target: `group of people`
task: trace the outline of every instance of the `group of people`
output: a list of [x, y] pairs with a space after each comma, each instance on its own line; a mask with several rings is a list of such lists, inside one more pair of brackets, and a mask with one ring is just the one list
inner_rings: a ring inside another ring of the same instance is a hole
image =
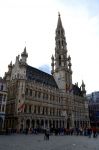
[[78, 135], [76, 136], [80, 135], [81, 137], [81, 135], [86, 136], [88, 136], [90, 139], [93, 134], [93, 138], [96, 138], [97, 137], [99, 133], [99, 129], [98, 129], [95, 127], [87, 127], [83, 128], [81, 127], [79, 128], [73, 128], [69, 129], [65, 128], [59, 128], [49, 129], [51, 130], [47, 129], [45, 131], [45, 139], [49, 139], [49, 135], [53, 134], [58, 135]]
[[75, 127], [77, 128], [69, 128], [71, 129], [63, 128], [48, 128], [44, 129], [36, 128], [37, 129], [31, 128], [27, 128], [23, 130], [22, 129], [18, 130], [19, 131], [12, 129], [14, 130], [8, 129], [6, 131], [7, 134], [12, 133], [18, 133], [33, 134], [44, 133], [44, 138], [45, 140], [49, 140], [49, 135], [53, 135], [51, 134], [58, 135], [75, 135], [79, 136], [77, 135], [82, 135], [86, 136], [91, 137], [92, 134], [94, 138], [97, 137], [98, 133], [99, 135], [99, 129], [95, 127], [83, 127], [85, 128], [79, 127], [81, 128]]

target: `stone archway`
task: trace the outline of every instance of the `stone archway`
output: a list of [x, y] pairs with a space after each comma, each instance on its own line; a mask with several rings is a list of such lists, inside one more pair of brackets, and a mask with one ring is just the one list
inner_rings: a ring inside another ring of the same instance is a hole
[[41, 127], [40, 126], [40, 120], [38, 119], [36, 123], [37, 123], [37, 128]]
[[64, 120], [63, 119], [63, 129], [65, 126]]
[[31, 125], [32, 128], [35, 128], [35, 120], [32, 120]]
[[44, 120], [42, 118], [41, 123], [41, 128], [44, 128]]
[[58, 128], [58, 120], [56, 120], [56, 128]]
[[30, 119], [27, 119], [26, 122], [26, 128], [30, 128]]
[[53, 128], [55, 128], [55, 120], [53, 120]]
[[79, 120], [77, 120], [77, 126], [79, 129]]
[[4, 118], [0, 117], [0, 130], [2, 130], [3, 126], [3, 119]]
[[80, 121], [80, 127], [82, 127], [82, 121]]
[[59, 126], [61, 129], [61, 119], [59, 122]]
[[67, 128], [68, 130], [70, 128], [70, 124], [71, 122], [69, 117], [67, 120]]
[[48, 120], [45, 120], [45, 126], [47, 129], [48, 125]]
[[52, 124], [50, 119], [49, 122], [49, 127], [52, 128]]

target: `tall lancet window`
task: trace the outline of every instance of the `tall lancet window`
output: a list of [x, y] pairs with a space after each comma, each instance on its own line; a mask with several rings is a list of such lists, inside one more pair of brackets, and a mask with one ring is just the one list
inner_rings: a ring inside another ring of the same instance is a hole
[[64, 45], [64, 41], [62, 39], [62, 49]]
[[60, 30], [58, 30], [58, 35], [60, 35]]
[[60, 49], [61, 47], [60, 41], [59, 40], [58, 43]]
[[64, 46], [64, 41], [62, 39], [62, 46]]
[[59, 54], [59, 66], [61, 66], [61, 56]]

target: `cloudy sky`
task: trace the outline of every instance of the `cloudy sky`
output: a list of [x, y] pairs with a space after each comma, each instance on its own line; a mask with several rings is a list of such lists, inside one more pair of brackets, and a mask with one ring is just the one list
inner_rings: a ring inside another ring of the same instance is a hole
[[73, 83], [78, 82], [79, 87], [83, 79], [85, 81], [87, 93], [94, 91], [99, 91], [99, 66], [98, 68], [99, 60], [99, 0], [4, 0], [0, 0], [0, 76], [3, 77], [4, 73], [8, 70], [7, 67], [10, 62], [14, 63], [17, 55], [22, 53], [25, 46], [27, 47], [28, 57], [28, 61], [27, 59], [28, 64], [34, 67], [41, 68], [45, 66], [45, 70], [50, 70], [51, 59], [51, 55], [54, 54], [55, 42], [55, 31], [57, 24], [58, 12], [60, 12], [63, 25], [65, 32], [67, 43], [68, 52], [71, 56], [72, 61], [73, 79]]

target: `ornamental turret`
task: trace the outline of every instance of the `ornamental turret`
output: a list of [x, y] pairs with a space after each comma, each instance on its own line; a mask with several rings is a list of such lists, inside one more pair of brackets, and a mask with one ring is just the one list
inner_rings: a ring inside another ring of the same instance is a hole
[[86, 93], [84, 81], [82, 79], [82, 84], [81, 85], [83, 96], [86, 96]]
[[52, 63], [51, 64], [52, 68], [51, 72], [52, 76], [54, 72], [54, 56], [52, 54], [51, 60], [52, 58]]
[[21, 55], [22, 59], [20, 60], [24, 63], [28, 62], [27, 61], [28, 53], [26, 52], [26, 48], [25, 46], [24, 50]]

